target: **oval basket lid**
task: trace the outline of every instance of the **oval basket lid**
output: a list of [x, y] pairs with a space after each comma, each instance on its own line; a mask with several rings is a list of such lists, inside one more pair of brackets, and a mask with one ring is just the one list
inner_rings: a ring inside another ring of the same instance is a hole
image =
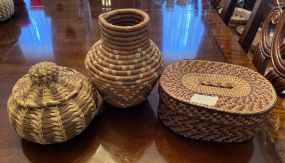
[[199, 60], [182, 60], [174, 63], [168, 66], [164, 71], [161, 76], [159, 83], [162, 90], [177, 101], [196, 106], [199, 106], [208, 109], [230, 113], [247, 114], [252, 114], [265, 112], [273, 107], [277, 99], [276, 93], [270, 82], [256, 72], [250, 69], [236, 65], [218, 62]]
[[69, 68], [58, 66], [51, 62], [42, 62], [37, 64], [36, 64], [29, 69], [29, 73], [18, 80], [13, 88], [11, 97], [13, 97], [18, 105], [25, 107], [47, 107], [61, 104], [68, 100], [73, 96], [77, 94], [81, 88], [83, 82], [78, 72]]

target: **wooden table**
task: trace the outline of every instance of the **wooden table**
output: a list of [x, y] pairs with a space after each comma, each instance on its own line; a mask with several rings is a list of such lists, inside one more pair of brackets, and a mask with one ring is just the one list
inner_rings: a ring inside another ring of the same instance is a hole
[[[165, 65], [181, 59], [204, 59], [234, 63], [252, 68], [250, 60], [239, 46], [238, 39], [222, 21], [214, 9], [209, 5], [208, 0], [179, 0], [175, 1], [153, 0], [142, 0], [138, 1], [132, 0], [117, 1], [111, 0], [66, 0], [62, 1], [52, 0], [24, 0], [15, 0], [16, 8], [16, 14], [11, 20], [0, 24], [0, 31], [7, 30], [7, 38], [0, 38], [0, 162], [37, 162], [42, 163], [61, 162], [185, 162], [225, 162], [229, 163], [238, 162], [280, 162], [280, 157], [284, 159], [285, 142], [284, 137], [284, 112], [281, 106], [281, 98], [268, 126], [269, 136], [265, 128], [261, 129], [253, 140], [244, 143], [228, 144], [205, 142], [187, 139], [177, 135], [168, 129], [158, 120], [157, 115], [158, 96], [156, 87], [146, 102], [136, 107], [124, 110], [114, 108], [104, 103], [101, 104], [101, 110], [99, 114], [85, 131], [80, 135], [65, 143], [54, 145], [43, 146], [28, 142], [17, 136], [15, 131], [9, 126], [6, 108], [6, 103], [12, 88], [17, 79], [28, 72], [29, 67], [38, 62], [45, 60], [52, 61], [59, 65], [71, 67], [85, 74], [84, 59], [88, 50], [99, 38], [97, 18], [99, 14], [113, 9], [130, 7], [139, 8], [147, 12], [151, 18], [151, 37], [163, 52]], [[3, 45], [2, 41], [7, 41], [18, 37], [17, 43]], [[14, 35], [8, 31], [14, 30]], [[17, 30], [22, 32], [15, 35]]]

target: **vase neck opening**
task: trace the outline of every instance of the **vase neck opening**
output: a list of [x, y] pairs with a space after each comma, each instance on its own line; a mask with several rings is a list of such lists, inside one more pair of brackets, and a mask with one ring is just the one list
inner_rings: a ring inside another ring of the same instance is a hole
[[149, 23], [150, 19], [147, 13], [144, 12], [139, 10], [133, 9], [119, 9], [121, 10], [116, 10], [106, 13], [100, 15], [99, 18], [100, 34], [103, 44], [111, 46], [129, 46], [136, 45], [145, 41], [149, 40]]

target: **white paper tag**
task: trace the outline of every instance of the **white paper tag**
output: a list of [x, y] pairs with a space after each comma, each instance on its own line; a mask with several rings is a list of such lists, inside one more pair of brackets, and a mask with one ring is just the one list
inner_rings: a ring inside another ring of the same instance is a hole
[[211, 106], [215, 106], [219, 98], [216, 96], [210, 96], [195, 94], [191, 97], [190, 101], [191, 103], [195, 103], [200, 104]]

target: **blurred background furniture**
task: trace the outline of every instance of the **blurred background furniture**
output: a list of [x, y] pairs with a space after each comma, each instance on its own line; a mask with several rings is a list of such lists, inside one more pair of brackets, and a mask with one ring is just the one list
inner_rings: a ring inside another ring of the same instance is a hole
[[238, 1], [239, 0], [229, 0], [225, 1], [225, 3], [223, 9], [221, 13], [221, 16], [225, 23], [226, 24], [228, 24], [229, 23], [231, 18], [233, 15], [236, 5]]
[[248, 52], [252, 44], [260, 26], [261, 26], [261, 24], [264, 20], [264, 18], [268, 13], [273, 6], [271, 0], [256, 0], [255, 4], [253, 8], [252, 13], [248, 21], [245, 26], [243, 31], [239, 39], [239, 43], [243, 49], [247, 52]]
[[275, 13], [269, 15], [273, 15], [271, 20], [271, 24], [276, 25], [274, 35], [271, 41], [270, 36], [268, 36], [268, 33], [270, 33], [270, 27], [272, 26], [265, 26], [264, 31], [265, 34], [261, 40], [261, 55], [262, 55], [268, 60], [271, 56], [272, 65], [274, 66], [270, 70], [266, 75], [266, 78], [271, 82], [275, 89], [278, 94], [282, 94], [285, 89], [285, 59], [284, 61], [285, 47], [284, 41], [285, 35], [284, 31], [285, 29], [285, 12], [284, 14], [285, 5], [281, 5], [279, 9], [271, 10]]
[[217, 8], [221, 0], [210, 0], [210, 2], [214, 8]]
[[[251, 47], [257, 33], [266, 15], [270, 10], [272, 8], [277, 5], [275, 5], [271, 0], [240, 0], [242, 1], [236, 0], [223, 0], [225, 1], [217, 0], [213, 0], [213, 3], [211, 0], [211, 4], [212, 4], [214, 8], [218, 9], [220, 13], [222, 18], [226, 24], [234, 28], [237, 28], [237, 32], [241, 35], [239, 39], [240, 46], [246, 51], [244, 52], [248, 52]], [[242, 19], [242, 17], [244, 17], [243, 19], [245, 19], [246, 23], [234, 23], [236, 24], [230, 23], [232, 18], [233, 19]], [[218, 6], [222, 6], [222, 8], [218, 8]], [[255, 41], [254, 45], [256, 45], [257, 41]], [[235, 11], [238, 10], [240, 11]]]
[[285, 7], [279, 6], [278, 5], [272, 9], [267, 15], [264, 22], [260, 33], [260, 37], [258, 45], [256, 50], [255, 51], [252, 59], [253, 63], [257, 69], [257, 71], [263, 75], [266, 75], [266, 69], [270, 60], [272, 54], [271, 47], [272, 49], [272, 44], [274, 41], [274, 34], [277, 29], [278, 23], [281, 16], [284, 11]]

